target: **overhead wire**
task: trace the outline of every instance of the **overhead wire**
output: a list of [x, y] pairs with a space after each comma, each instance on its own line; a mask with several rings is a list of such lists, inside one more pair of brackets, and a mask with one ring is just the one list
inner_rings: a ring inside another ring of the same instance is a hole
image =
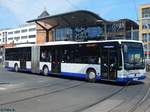
[[69, 0], [65, 0], [67, 3], [75, 9], [77, 10], [80, 9], [79, 7], [75, 5]]

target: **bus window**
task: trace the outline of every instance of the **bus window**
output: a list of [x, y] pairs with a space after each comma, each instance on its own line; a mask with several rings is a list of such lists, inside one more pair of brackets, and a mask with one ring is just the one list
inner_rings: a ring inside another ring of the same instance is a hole
[[49, 47], [41, 47], [41, 49], [40, 60], [44, 62], [51, 62], [52, 61], [52, 57], [51, 50]]

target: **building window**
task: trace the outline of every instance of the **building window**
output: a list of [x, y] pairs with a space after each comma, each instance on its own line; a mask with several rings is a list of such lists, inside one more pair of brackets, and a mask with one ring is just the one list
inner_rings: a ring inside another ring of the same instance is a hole
[[149, 18], [150, 16], [150, 8], [144, 8], [142, 11], [142, 17], [145, 18]]
[[55, 30], [55, 39], [58, 41], [68, 40], [72, 40], [72, 29], [70, 28], [59, 28]]
[[13, 34], [13, 32], [8, 32], [9, 35]]
[[148, 42], [147, 34], [145, 32], [143, 35], [143, 42]]
[[60, 28], [56, 29], [54, 34], [52, 35], [55, 36], [55, 40], [58, 41], [74, 40], [78, 41], [79, 40], [93, 40], [100, 39], [101, 34], [102, 36], [103, 31], [101, 27], [97, 26], [93, 26], [89, 27], [77, 27], [72, 29], [70, 28]]
[[27, 32], [27, 29], [24, 29], [20, 31], [23, 33]]
[[150, 19], [146, 19], [142, 21], [142, 28], [145, 29], [150, 29]]
[[148, 49], [150, 52], [150, 44], [148, 44]]
[[131, 39], [135, 40], [139, 40], [139, 31], [138, 30], [136, 31], [130, 32], [134, 34], [132, 36], [134, 37]]
[[2, 42], [4, 42], [4, 40], [6, 39], [2, 38]]
[[33, 35], [29, 35], [29, 38], [35, 38], [37, 36]]
[[29, 32], [35, 31], [37, 29], [35, 28], [31, 28], [30, 27]]
[[150, 32], [148, 35], [148, 42], [150, 42]]
[[144, 48], [146, 52], [147, 51], [148, 45], [149, 44], [144, 44]]
[[89, 39], [98, 38], [102, 33], [102, 29], [99, 27], [89, 27], [87, 30], [86, 37], [87, 35], [87, 39]]
[[20, 38], [21, 37], [14, 37], [14, 39], [18, 41]]
[[20, 30], [18, 30], [13, 33], [17, 34], [20, 33]]
[[7, 39], [9, 40], [13, 40], [13, 37], [9, 38]]
[[97, 26], [92, 26], [94, 27], [80, 28], [76, 28], [75, 31], [75, 40], [90, 40], [99, 39], [99, 38], [103, 31], [102, 31], [101, 27]]
[[27, 36], [21, 36], [21, 39], [27, 39]]
[[150, 15], [148, 14], [144, 14], [144, 16], [143, 14], [144, 18], [146, 18], [150, 17]]

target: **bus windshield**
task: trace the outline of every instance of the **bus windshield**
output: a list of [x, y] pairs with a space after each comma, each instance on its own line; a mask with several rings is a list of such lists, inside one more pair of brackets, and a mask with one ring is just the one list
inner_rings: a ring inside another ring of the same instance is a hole
[[144, 52], [142, 43], [128, 42], [123, 42], [122, 45], [123, 50], [124, 62], [124, 68], [127, 70], [140, 69], [144, 69], [145, 66], [144, 61], [145, 63], [144, 58]]

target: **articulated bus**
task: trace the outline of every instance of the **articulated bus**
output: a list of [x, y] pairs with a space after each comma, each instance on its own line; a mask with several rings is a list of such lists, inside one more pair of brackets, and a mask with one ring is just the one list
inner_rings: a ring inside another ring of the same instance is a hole
[[119, 82], [126, 82], [136, 80], [141, 80], [145, 78], [145, 68], [144, 53], [143, 46], [142, 42], [130, 40], [108, 40], [104, 41], [95, 41], [79, 42], [63, 41], [53, 42], [49, 42], [45, 44], [37, 45], [20, 46], [13, 48], [5, 48], [5, 68], [16, 71], [16, 72], [21, 71], [27, 71], [38, 74], [49, 75], [53, 74], [54, 75], [74, 76], [76, 77], [85, 78], [89, 81], [93, 82], [97, 80], [107, 80]]

